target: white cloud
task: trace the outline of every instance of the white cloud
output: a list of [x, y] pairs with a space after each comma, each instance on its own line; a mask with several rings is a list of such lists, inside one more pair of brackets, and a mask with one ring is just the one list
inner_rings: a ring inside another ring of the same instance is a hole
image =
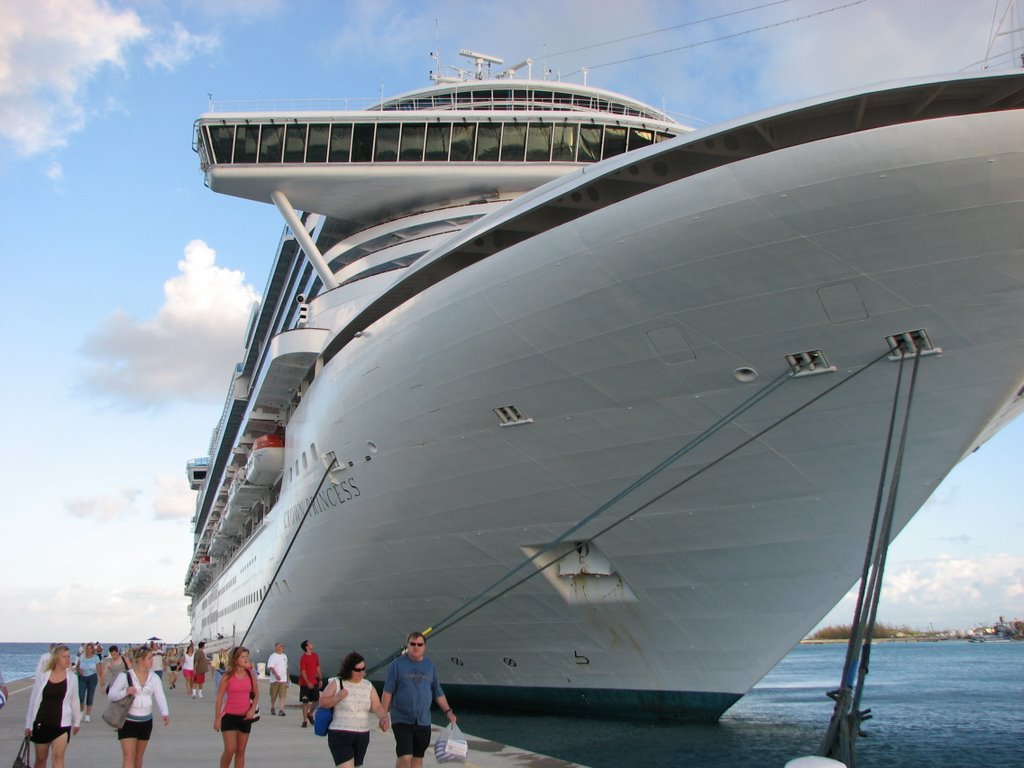
[[148, 33], [135, 11], [115, 10], [99, 0], [40, 0], [36, 2], [4, 3], [0, 10], [0, 112], [6, 116], [0, 123], [0, 137], [13, 144], [20, 154], [30, 155], [64, 145], [69, 135], [82, 128], [85, 118], [83, 92], [88, 81], [104, 66], [124, 67], [125, 50]]
[[124, 487], [115, 495], [99, 495], [88, 497], [75, 497], [65, 501], [65, 507], [73, 516], [81, 518], [94, 519], [100, 522], [106, 522], [126, 517], [133, 511], [135, 502], [140, 493], [139, 489], [131, 487]]
[[[935, 629], [969, 629], [976, 624], [990, 624], [1000, 617], [1024, 617], [1024, 557], [1006, 554], [1001, 554], [980, 558], [970, 558], [943, 556], [929, 560], [890, 562], [884, 579], [878, 618], [883, 623], [920, 629], [933, 625]], [[852, 619], [857, 589], [856, 585], [819, 625], [848, 624]]]
[[137, 642], [152, 634], [176, 641], [187, 633], [187, 599], [177, 587], [158, 587], [135, 579], [130, 586], [112, 588], [74, 582], [43, 592], [36, 588], [8, 587], [0, 590], [0, 614], [10, 618], [0, 632], [0, 641], [44, 641], [57, 640], [68, 642], [98, 639], [104, 642]]
[[84, 377], [84, 390], [130, 404], [152, 406], [176, 400], [213, 401], [222, 398], [226, 386], [225, 371], [243, 355], [239, 343], [257, 295], [251, 285], [245, 284], [243, 272], [216, 267], [214, 251], [202, 240], [193, 240], [184, 249], [185, 259], [177, 263], [181, 273], [164, 284], [165, 302], [153, 319], [139, 322], [121, 311], [114, 312], [85, 342], [82, 351], [92, 362]]
[[177, 520], [191, 518], [195, 511], [196, 505], [196, 494], [189, 487], [187, 479], [182, 475], [173, 476], [161, 473], [155, 479], [156, 489], [153, 504], [154, 518], [164, 520]]
[[153, 67], [162, 67], [169, 71], [173, 71], [178, 67], [198, 55], [212, 51], [219, 46], [219, 38], [214, 34], [194, 34], [190, 32], [179, 22], [174, 22], [167, 34], [160, 35], [156, 41], [151, 44], [145, 60], [147, 65]]
[[45, 174], [51, 181], [58, 182], [62, 180], [63, 176], [63, 170], [62, 166], [59, 162], [53, 161], [48, 167]]

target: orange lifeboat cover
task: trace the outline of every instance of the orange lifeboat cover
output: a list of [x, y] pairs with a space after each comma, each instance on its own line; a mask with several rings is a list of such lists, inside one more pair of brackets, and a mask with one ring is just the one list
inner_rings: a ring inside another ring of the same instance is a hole
[[284, 447], [284, 441], [282, 436], [274, 434], [270, 434], [259, 437], [255, 440], [253, 446], [253, 450], [274, 447]]

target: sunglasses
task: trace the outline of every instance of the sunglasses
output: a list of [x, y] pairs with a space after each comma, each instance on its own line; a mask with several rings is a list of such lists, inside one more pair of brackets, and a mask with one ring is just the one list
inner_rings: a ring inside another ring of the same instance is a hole
[[407, 644], [410, 646], [422, 646], [426, 644], [423, 642], [413, 642], [411, 641]]
[[363, 672], [367, 671], [365, 666], [363, 667], [357, 667], [352, 669], [353, 672]]

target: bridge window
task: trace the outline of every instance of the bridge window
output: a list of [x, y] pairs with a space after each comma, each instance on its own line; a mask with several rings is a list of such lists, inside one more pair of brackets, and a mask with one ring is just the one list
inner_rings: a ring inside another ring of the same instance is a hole
[[594, 162], [601, 159], [602, 137], [603, 127], [599, 125], [585, 125], [580, 128], [578, 159], [581, 162]]
[[377, 126], [374, 159], [377, 162], [384, 162], [397, 161], [398, 157], [399, 136], [400, 128], [400, 124], [380, 124]]
[[305, 161], [306, 139], [308, 128], [307, 124], [290, 124], [286, 126], [285, 138], [284, 159], [284, 163], [301, 163]]
[[424, 144], [426, 129], [425, 124], [416, 124], [409, 123], [402, 125], [401, 142], [399, 153], [399, 161], [419, 161], [423, 160]]
[[232, 148], [234, 141], [235, 126], [223, 126], [210, 126], [210, 132], [211, 146], [214, 156], [214, 161], [218, 163], [228, 163], [232, 162]]
[[469, 122], [469, 124], [457, 124], [452, 126], [451, 150], [450, 161], [471, 161], [474, 156], [474, 152], [476, 125]]
[[546, 162], [550, 160], [551, 153], [552, 131], [553, 126], [549, 124], [530, 123], [528, 129], [526, 160], [532, 162]]
[[567, 124], [563, 124], [554, 126], [554, 139], [552, 155], [552, 160], [556, 162], [561, 161], [568, 161], [570, 162], [575, 160], [577, 125]]
[[629, 128], [629, 134], [628, 149], [631, 151], [639, 148], [648, 146], [654, 143], [654, 135], [652, 131], [633, 128]]
[[607, 158], [621, 154], [626, 151], [626, 140], [627, 136], [625, 127], [618, 127], [608, 126], [605, 131], [603, 158]]
[[284, 125], [263, 125], [260, 141], [259, 163], [280, 163], [282, 158]]
[[427, 128], [426, 147], [424, 159], [430, 161], [446, 161], [448, 158], [451, 135], [451, 124], [429, 124]]
[[308, 139], [306, 151], [306, 162], [313, 162], [320, 163], [327, 161], [328, 145], [330, 134], [330, 125], [326, 124], [311, 124], [309, 127]]
[[234, 158], [235, 163], [256, 163], [259, 141], [259, 126], [249, 125], [241, 126], [240, 125], [235, 137]]
[[478, 129], [477, 137], [476, 158], [479, 161], [497, 161], [499, 156], [499, 151], [501, 139], [501, 124], [481, 124]]
[[502, 141], [500, 160], [522, 162], [524, 159], [526, 140], [527, 126], [524, 124], [505, 124]]
[[348, 162], [350, 158], [350, 154], [352, 139], [352, 124], [336, 124], [331, 126], [330, 141], [329, 162]]
[[353, 128], [352, 147], [352, 153], [351, 158], [352, 162], [371, 162], [373, 155], [373, 146], [374, 130], [375, 126], [372, 124], [355, 124]]

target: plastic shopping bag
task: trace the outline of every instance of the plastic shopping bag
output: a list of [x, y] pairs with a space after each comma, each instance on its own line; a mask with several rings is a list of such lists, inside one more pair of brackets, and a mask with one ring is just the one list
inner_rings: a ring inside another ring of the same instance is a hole
[[455, 724], [451, 724], [440, 733], [435, 745], [435, 758], [438, 763], [453, 762], [467, 762], [468, 742]]

